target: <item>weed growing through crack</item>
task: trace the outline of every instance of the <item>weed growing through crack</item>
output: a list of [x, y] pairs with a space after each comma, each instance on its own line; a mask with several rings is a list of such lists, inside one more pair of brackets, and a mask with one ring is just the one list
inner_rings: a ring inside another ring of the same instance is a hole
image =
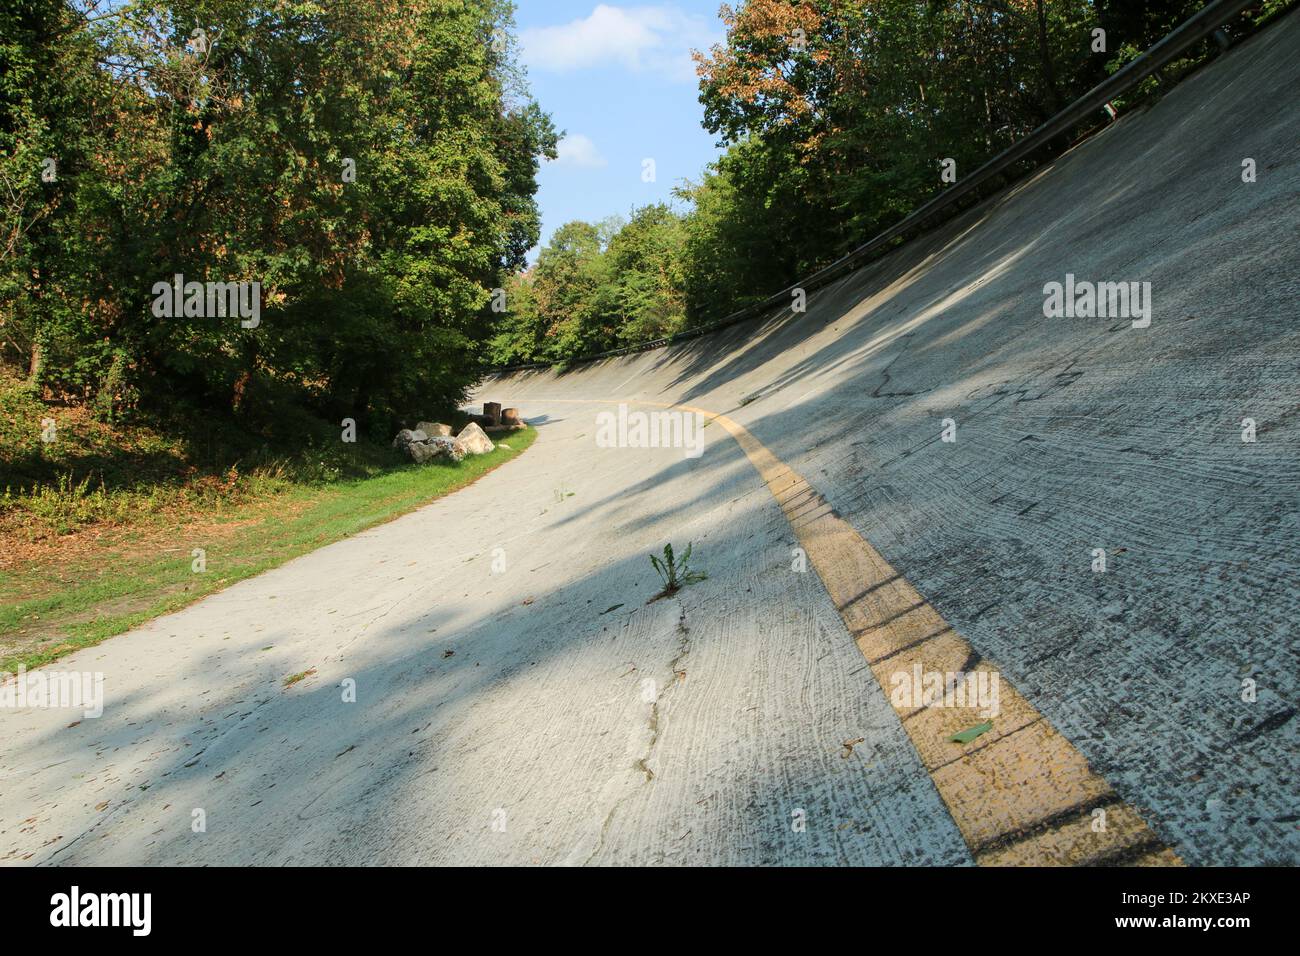
[[664, 582], [664, 588], [651, 598], [649, 603], [674, 594], [684, 586], [707, 579], [707, 572], [690, 570], [688, 563], [692, 553], [692, 544], [689, 543], [686, 549], [678, 561], [671, 544], [666, 544], [663, 550], [663, 561], [654, 555], [649, 556], [651, 563]]

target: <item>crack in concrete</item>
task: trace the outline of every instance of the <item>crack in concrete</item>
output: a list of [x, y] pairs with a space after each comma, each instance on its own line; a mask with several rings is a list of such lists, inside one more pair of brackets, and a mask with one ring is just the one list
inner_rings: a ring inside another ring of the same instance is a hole
[[[667, 686], [659, 692], [651, 703], [648, 721], [649, 737], [642, 755], [633, 761], [633, 768], [643, 774], [645, 784], [652, 783], [656, 775], [647, 763], [653, 756], [660, 736], [660, 703], [676, 684], [685, 677], [685, 670], [679, 666], [690, 653], [690, 629], [687, 623], [687, 612], [685, 606], [679, 606], [679, 614], [676, 630], [678, 637], [677, 653], [669, 662], [671, 677]], [[597, 845], [581, 865], [588, 866], [604, 848], [610, 827], [617, 812], [625, 803], [639, 792], [639, 787], [623, 795], [614, 802], [602, 823]]]

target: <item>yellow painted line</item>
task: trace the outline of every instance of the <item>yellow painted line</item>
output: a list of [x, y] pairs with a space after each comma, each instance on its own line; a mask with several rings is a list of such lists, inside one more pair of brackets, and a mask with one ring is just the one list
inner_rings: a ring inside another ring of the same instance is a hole
[[[982, 672], [998, 676], [999, 709], [990, 729], [966, 743], [954, 743], [950, 738], [987, 720], [978, 706], [922, 706], [900, 699], [894, 702], [896, 713], [977, 863], [985, 865], [1183, 865], [1180, 859], [1088, 764], [1083, 755], [938, 613], [819, 493], [740, 424], [726, 416], [691, 406], [627, 399], [627, 403], [699, 413], [718, 423], [736, 440], [784, 512], [796, 536], [882, 689], [890, 698], [897, 674]], [[611, 400], [550, 400], [584, 404], [620, 404]]]

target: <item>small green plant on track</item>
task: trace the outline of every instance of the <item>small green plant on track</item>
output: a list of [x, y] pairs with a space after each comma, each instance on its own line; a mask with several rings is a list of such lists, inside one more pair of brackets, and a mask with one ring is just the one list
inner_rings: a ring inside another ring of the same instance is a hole
[[707, 579], [707, 572], [690, 570], [688, 563], [692, 553], [692, 544], [689, 543], [685, 551], [678, 560], [671, 544], [666, 544], [663, 550], [663, 560], [650, 554], [650, 561], [664, 583], [663, 589], [653, 597], [651, 601], [674, 594], [684, 586]]

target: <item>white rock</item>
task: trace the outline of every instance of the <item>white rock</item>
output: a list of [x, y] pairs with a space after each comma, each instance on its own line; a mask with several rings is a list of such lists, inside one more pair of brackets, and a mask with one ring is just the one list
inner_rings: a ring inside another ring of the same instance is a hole
[[467, 452], [471, 454], [483, 454], [493, 451], [495, 446], [478, 424], [471, 422], [462, 429], [457, 438], [464, 446]]

